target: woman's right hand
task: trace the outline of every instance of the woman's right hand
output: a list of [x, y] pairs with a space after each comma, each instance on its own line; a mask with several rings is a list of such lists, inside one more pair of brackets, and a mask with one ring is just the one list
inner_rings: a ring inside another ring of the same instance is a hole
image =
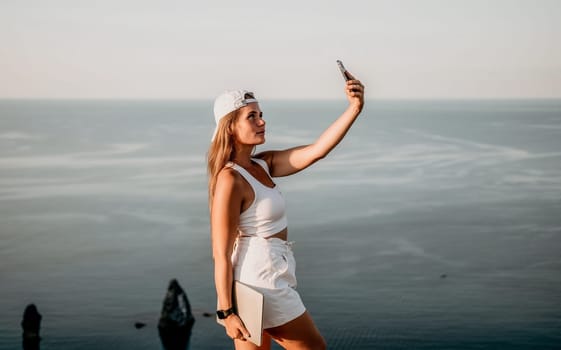
[[248, 332], [240, 318], [236, 314], [232, 314], [224, 320], [227, 335], [234, 340], [238, 339], [239, 340], [246, 341], [250, 336], [249, 332]]
[[348, 74], [351, 79], [346, 82], [345, 93], [346, 91], [347, 98], [351, 106], [357, 107], [360, 112], [364, 105], [364, 85], [351, 74], [347, 71]]

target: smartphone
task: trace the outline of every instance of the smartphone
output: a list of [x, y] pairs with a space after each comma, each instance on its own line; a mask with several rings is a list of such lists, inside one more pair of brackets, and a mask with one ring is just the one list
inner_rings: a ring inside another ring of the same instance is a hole
[[344, 66], [342, 62], [343, 61], [337, 60], [337, 64], [342, 74], [345, 81], [351, 80], [351, 77]]

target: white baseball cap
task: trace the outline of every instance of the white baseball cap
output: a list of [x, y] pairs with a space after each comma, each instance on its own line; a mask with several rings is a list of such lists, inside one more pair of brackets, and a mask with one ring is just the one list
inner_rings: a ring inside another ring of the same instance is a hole
[[[234, 111], [251, 103], [258, 102], [253, 96], [252, 92], [242, 89], [232, 90], [226, 91], [220, 95], [215, 99], [214, 106], [214, 114], [216, 125], [213, 135], [211, 140], [214, 141], [218, 130], [218, 125], [221, 119], [228, 114]], [[251, 98], [245, 98], [246, 94], [252, 96]]]

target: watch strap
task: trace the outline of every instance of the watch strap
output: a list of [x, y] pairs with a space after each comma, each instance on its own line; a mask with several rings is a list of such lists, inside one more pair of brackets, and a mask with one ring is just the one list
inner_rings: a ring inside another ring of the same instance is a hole
[[232, 314], [236, 313], [235, 312], [234, 306], [230, 308], [225, 310], [217, 310], [216, 312], [218, 319], [225, 319]]

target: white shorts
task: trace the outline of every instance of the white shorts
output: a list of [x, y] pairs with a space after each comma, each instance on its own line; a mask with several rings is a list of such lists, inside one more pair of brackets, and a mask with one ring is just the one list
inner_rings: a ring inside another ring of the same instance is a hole
[[297, 284], [295, 273], [296, 265], [291, 246], [293, 242], [287, 242], [279, 238], [239, 237], [236, 242], [232, 256], [232, 260], [234, 272], [234, 279], [251, 286], [264, 294], [263, 328], [267, 329], [285, 324], [303, 314], [306, 310], [298, 293], [295, 289]]

